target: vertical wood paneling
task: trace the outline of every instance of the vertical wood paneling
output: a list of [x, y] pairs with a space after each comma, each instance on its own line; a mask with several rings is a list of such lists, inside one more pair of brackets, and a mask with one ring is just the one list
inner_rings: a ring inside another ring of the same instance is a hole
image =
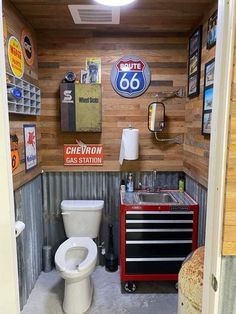
[[19, 276], [19, 287], [21, 308], [23, 307], [27, 300], [30, 293], [33, 288], [38, 277], [42, 269], [42, 257], [43, 235], [43, 226], [42, 203], [42, 193], [41, 176], [38, 177], [15, 191], [15, 202], [16, 220], [22, 220], [25, 224], [25, 229], [19, 236], [16, 241], [17, 241], [18, 272]]
[[204, 72], [205, 64], [209, 61], [214, 58], [215, 54], [215, 46], [208, 51], [206, 47], [207, 39], [207, 35], [208, 19], [213, 13], [217, 9], [215, 4], [210, 11], [208, 11], [206, 15], [202, 21], [203, 29], [202, 47], [201, 70], [200, 91], [200, 95], [192, 99], [188, 99], [185, 106], [185, 130], [184, 153], [184, 157], [183, 168], [185, 172], [192, 177], [197, 181], [203, 185], [207, 187], [208, 177], [209, 147], [210, 141], [210, 135], [201, 135], [202, 119], [203, 98], [204, 78]]
[[227, 164], [226, 181], [225, 204], [224, 222], [223, 239], [223, 255], [236, 255], [236, 206], [235, 208], [236, 200], [236, 144], [236, 40], [235, 38], [234, 48], [235, 46], [234, 57], [233, 73], [232, 82], [231, 103], [230, 116], [229, 137], [228, 144], [228, 151]]
[[[16, 189], [23, 184], [27, 182], [39, 174], [40, 170], [40, 166], [37, 166], [34, 170], [27, 173], [25, 172], [24, 153], [23, 124], [36, 124], [37, 137], [38, 159], [39, 165], [41, 161], [40, 146], [41, 136], [39, 122], [39, 118], [34, 116], [21, 115], [17, 114], [9, 114], [10, 126], [10, 130], [11, 134], [15, 134], [18, 136], [19, 142], [20, 166], [14, 171], [13, 176], [14, 189]], [[34, 41], [35, 53], [35, 60], [32, 66], [28, 66], [25, 61], [25, 70], [23, 78], [24, 79], [38, 86], [38, 69], [37, 52], [37, 48], [35, 34], [31, 26], [25, 20], [15, 8], [8, 0], [3, 0], [3, 9], [7, 24], [8, 34], [8, 38], [13, 35], [20, 41], [21, 33], [24, 28], [28, 28], [32, 35]], [[7, 51], [7, 43], [6, 41], [5, 46], [6, 70], [10, 73], [12, 73], [8, 60]]]
[[[39, 68], [39, 79], [42, 92], [42, 103], [41, 120], [43, 169], [47, 171], [68, 171], [68, 167], [63, 166], [63, 143], [74, 143], [77, 138], [86, 143], [104, 143], [105, 158], [103, 167], [70, 167], [69, 171], [128, 171], [145, 171], [157, 168], [161, 171], [169, 171], [182, 170], [183, 158], [183, 145], [164, 143], [156, 143], [153, 134], [148, 131], [147, 124], [147, 110], [149, 103], [156, 100], [156, 94], [161, 91], [172, 91], [186, 86], [186, 38], [158, 37], [140, 37], [136, 35], [128, 36], [120, 34], [113, 38], [111, 35], [94, 35], [93, 31], [84, 36], [80, 32], [72, 31], [43, 31], [38, 34]], [[102, 133], [64, 133], [60, 131], [60, 114], [59, 85], [66, 71], [70, 70], [75, 72], [79, 77], [81, 69], [85, 68], [86, 57], [96, 57], [101, 57], [102, 65]], [[148, 62], [152, 73], [152, 81], [150, 87], [142, 96], [132, 99], [124, 98], [115, 93], [110, 82], [110, 73], [112, 64], [122, 56], [128, 54], [138, 55]], [[140, 130], [140, 155], [139, 160], [130, 162], [125, 161], [121, 168], [118, 162], [122, 129], [130, 125]], [[184, 121], [185, 99], [166, 100], [166, 127], [164, 136], [173, 136], [184, 133]]]

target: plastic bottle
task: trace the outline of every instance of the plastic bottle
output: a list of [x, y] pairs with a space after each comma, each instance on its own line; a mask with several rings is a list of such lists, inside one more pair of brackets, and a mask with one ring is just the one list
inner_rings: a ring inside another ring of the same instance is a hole
[[184, 192], [185, 188], [185, 180], [183, 175], [180, 175], [178, 183], [179, 192]]
[[134, 190], [134, 186], [133, 177], [132, 173], [129, 173], [127, 183], [127, 192], [133, 192]]
[[126, 189], [125, 184], [125, 180], [123, 179], [122, 178], [120, 188], [121, 192], [125, 192]]

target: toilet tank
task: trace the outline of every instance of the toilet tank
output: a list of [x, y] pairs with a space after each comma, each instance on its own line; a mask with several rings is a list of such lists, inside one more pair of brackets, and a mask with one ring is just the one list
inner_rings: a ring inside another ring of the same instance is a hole
[[95, 238], [98, 236], [101, 219], [102, 214], [102, 210], [104, 206], [104, 200], [63, 200], [61, 203], [61, 207], [64, 226], [67, 237], [86, 237]]

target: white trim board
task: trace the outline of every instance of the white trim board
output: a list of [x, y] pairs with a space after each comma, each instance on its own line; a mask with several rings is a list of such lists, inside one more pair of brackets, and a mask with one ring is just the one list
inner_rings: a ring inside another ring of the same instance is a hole
[[[223, 220], [225, 189], [225, 180], [227, 156], [228, 132], [232, 75], [235, 32], [236, 5], [235, 0], [218, 0], [218, 7], [217, 38], [216, 48], [214, 85], [214, 89], [210, 151], [209, 168], [208, 191], [207, 213], [205, 251], [204, 272], [202, 313], [207, 314], [214, 314], [218, 313], [219, 299], [219, 288], [220, 284], [222, 238]], [[212, 285], [212, 280], [215, 277], [218, 287], [215, 292]]]
[[[0, 166], [1, 172], [0, 195], [0, 201], [1, 199], [0, 210], [1, 215], [0, 224], [0, 241], [1, 245], [0, 266], [1, 271], [0, 274], [0, 313], [9, 314], [16, 314], [20, 313], [19, 302], [17, 265], [16, 246], [16, 241], [14, 227], [15, 220], [14, 217], [14, 211], [13, 188], [11, 167], [10, 152], [10, 140], [7, 97], [6, 84], [6, 75], [4, 49], [3, 30], [2, 13], [0, 15], [0, 105]], [[0, 1], [0, 12], [2, 12], [2, 0]]]

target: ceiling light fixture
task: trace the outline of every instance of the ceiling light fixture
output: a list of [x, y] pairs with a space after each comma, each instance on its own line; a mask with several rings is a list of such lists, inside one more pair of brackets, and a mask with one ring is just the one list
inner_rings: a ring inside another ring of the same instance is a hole
[[129, 4], [135, 1], [136, 0], [95, 0], [97, 3], [108, 6], [121, 6]]

